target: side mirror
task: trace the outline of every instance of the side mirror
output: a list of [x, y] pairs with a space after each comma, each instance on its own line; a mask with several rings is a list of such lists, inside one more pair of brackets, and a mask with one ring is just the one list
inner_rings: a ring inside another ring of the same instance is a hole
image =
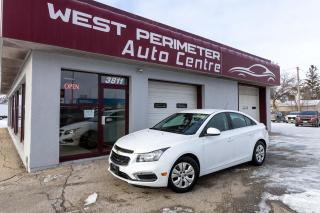
[[209, 127], [206, 131], [206, 135], [209, 136], [216, 136], [221, 134], [220, 130], [219, 130], [215, 128], [210, 127], [210, 129]]

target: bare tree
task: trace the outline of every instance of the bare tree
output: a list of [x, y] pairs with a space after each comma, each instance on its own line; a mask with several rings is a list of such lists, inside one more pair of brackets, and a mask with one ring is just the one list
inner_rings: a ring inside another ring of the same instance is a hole
[[3, 95], [0, 95], [0, 104], [6, 104], [8, 101], [7, 96]]
[[277, 108], [276, 101], [280, 101], [283, 102], [289, 100], [295, 100], [296, 94], [296, 81], [295, 77], [292, 77], [287, 74], [289, 73], [285, 73], [281, 75], [280, 84], [280, 86], [272, 88], [271, 91], [271, 96], [273, 109], [277, 110]]

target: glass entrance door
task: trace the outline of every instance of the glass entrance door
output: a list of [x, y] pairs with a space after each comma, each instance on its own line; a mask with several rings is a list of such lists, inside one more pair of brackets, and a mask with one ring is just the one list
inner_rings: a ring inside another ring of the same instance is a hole
[[104, 152], [109, 151], [115, 142], [121, 137], [128, 133], [128, 128], [127, 122], [128, 114], [128, 104], [127, 83], [127, 79], [120, 77], [112, 77], [109, 76], [102, 78], [103, 84], [103, 88], [101, 114], [101, 131], [102, 147]]

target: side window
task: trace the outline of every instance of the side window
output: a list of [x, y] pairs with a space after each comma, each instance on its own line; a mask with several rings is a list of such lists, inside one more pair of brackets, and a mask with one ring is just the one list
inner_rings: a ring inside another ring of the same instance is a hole
[[213, 117], [208, 123], [206, 127], [206, 129], [212, 127], [217, 129], [221, 131], [221, 132], [224, 131], [229, 130], [229, 126], [227, 117], [225, 113], [220, 113], [214, 116]]
[[251, 119], [245, 116], [244, 116], [246, 123], [247, 126], [252, 126], [257, 124]]
[[245, 118], [246, 117], [242, 115], [237, 113], [229, 113], [231, 121], [231, 122], [233, 129], [245, 127], [247, 126]]

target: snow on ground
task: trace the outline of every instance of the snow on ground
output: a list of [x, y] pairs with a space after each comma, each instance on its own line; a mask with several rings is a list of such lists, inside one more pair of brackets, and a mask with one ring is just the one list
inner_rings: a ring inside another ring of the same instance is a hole
[[96, 202], [98, 196], [96, 192], [92, 193], [94, 194], [89, 195], [87, 199], [85, 201], [85, 205], [84, 203], [85, 206], [90, 205]]
[[[0, 116], [5, 115], [7, 115], [8, 107], [6, 104], [0, 104]], [[0, 120], [0, 128], [6, 128], [7, 126], [7, 119], [2, 119], [4, 120]]]
[[7, 126], [7, 119], [2, 119], [4, 120], [0, 120], [0, 128], [6, 128]]
[[302, 213], [311, 213], [320, 212], [320, 128], [310, 127], [296, 127], [292, 124], [276, 123], [272, 125], [272, 133], [270, 137], [270, 145], [268, 151], [268, 157], [265, 165], [253, 172], [252, 177], [258, 182], [265, 184], [266, 191], [262, 197], [262, 200], [259, 205], [260, 209], [260, 212], [268, 212], [272, 209], [267, 205], [268, 201], [277, 200], [282, 202], [295, 211]]

